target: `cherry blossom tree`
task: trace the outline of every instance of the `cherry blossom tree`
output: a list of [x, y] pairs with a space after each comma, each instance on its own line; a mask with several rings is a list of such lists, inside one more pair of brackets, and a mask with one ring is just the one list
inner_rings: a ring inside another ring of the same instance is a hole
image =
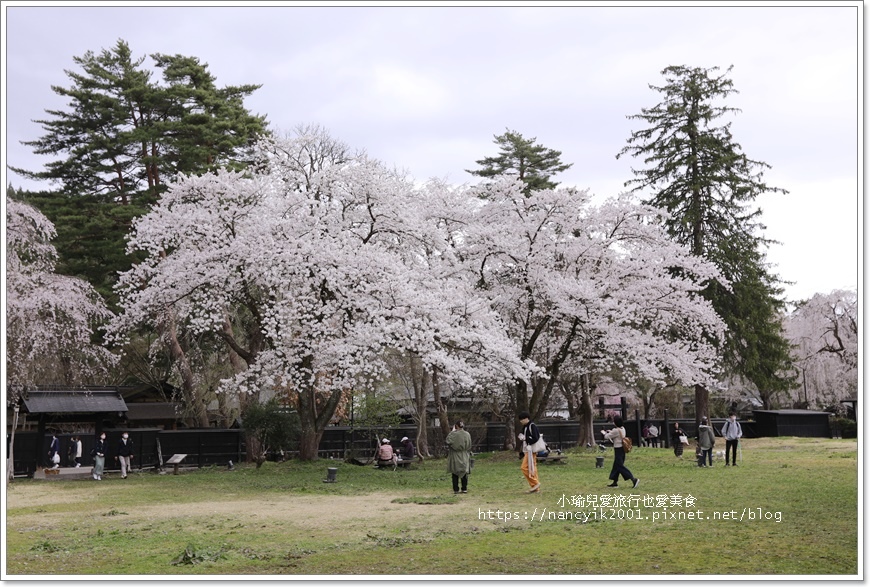
[[817, 294], [801, 303], [788, 316], [785, 322], [787, 336], [793, 346], [793, 357], [798, 371], [800, 388], [793, 392], [801, 403], [819, 408], [826, 408], [837, 405], [841, 400], [856, 396], [858, 384], [858, 304], [857, 293], [853, 290], [836, 290], [826, 294]]
[[[147, 253], [147, 259], [122, 276], [120, 284], [123, 311], [112, 328], [120, 336], [144, 324], [216, 333], [245, 363], [238, 375], [223, 381], [220, 390], [228, 393], [255, 394], [263, 390], [284, 394], [297, 408], [301, 421], [300, 458], [314, 459], [323, 429], [351, 390], [371, 388], [387, 373], [386, 349], [417, 354], [427, 368], [469, 387], [498, 373], [520, 378], [523, 369], [497, 315], [463, 277], [462, 266], [453, 266], [442, 229], [423, 212], [420, 190], [409, 180], [364, 157], [320, 168], [304, 177], [281, 153], [299, 152], [292, 144], [275, 150], [275, 140], [261, 144], [261, 161], [251, 173], [225, 171], [178, 178], [150, 213], [136, 222], [129, 248]], [[244, 318], [246, 327], [228, 326], [227, 315]]]
[[[714, 344], [720, 341], [725, 327], [710, 305], [698, 294], [706, 281], [719, 275], [713, 266], [667, 238], [660, 211], [637, 203], [627, 194], [595, 207], [586, 192], [573, 189], [543, 190], [524, 195], [521, 182], [504, 177], [500, 182], [486, 185], [486, 202], [478, 208], [476, 220], [465, 233], [464, 252], [477, 265], [477, 284], [501, 314], [511, 336], [521, 348], [521, 360], [537, 365], [528, 379], [515, 379], [509, 387], [512, 406], [516, 411], [527, 410], [536, 418], [543, 414], [564, 369], [576, 376], [618, 368], [627, 376], [654, 382], [682, 382], [711, 381], [719, 361]], [[591, 439], [591, 410], [587, 410], [587, 439]]]
[[116, 357], [95, 341], [97, 331], [111, 315], [98, 293], [84, 280], [54, 273], [57, 253], [51, 241], [55, 234], [55, 227], [44, 215], [30, 205], [6, 197], [6, 350], [7, 384], [16, 388], [45, 384], [81, 385], [96, 382], [107, 374]]

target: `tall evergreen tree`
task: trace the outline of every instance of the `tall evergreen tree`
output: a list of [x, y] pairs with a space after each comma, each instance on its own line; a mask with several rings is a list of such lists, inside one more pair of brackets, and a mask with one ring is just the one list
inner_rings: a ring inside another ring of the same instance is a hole
[[143, 67], [145, 58], [134, 58], [129, 45], [121, 39], [113, 48], [72, 58], [81, 71], [65, 71], [72, 82], [71, 87], [52, 86], [53, 91], [69, 100], [67, 110], [47, 110], [48, 118], [38, 121], [46, 133], [37, 140], [25, 142], [37, 153], [59, 156], [41, 171], [13, 169], [27, 177], [60, 183], [60, 191], [22, 192], [19, 197], [40, 209], [57, 227], [58, 272], [87, 279], [114, 309], [117, 300], [113, 288], [119, 272], [128, 270], [134, 260], [125, 253], [126, 237], [133, 219], [145, 213], [165, 188], [165, 184], [179, 173], [200, 174], [222, 166], [237, 169], [245, 163], [248, 149], [258, 136], [266, 134], [265, 118], [248, 113], [242, 101], [260, 86], [254, 85], [218, 87], [206, 64], [193, 57], [158, 54], [150, 55], [162, 75], [162, 83], [152, 82], [152, 73]]
[[527, 139], [517, 132], [507, 129], [504, 135], [495, 136], [494, 142], [500, 147], [500, 155], [493, 157], [486, 157], [475, 162], [483, 168], [476, 170], [465, 170], [470, 174], [487, 178], [503, 175], [515, 176], [526, 184], [524, 192], [528, 197], [533, 190], [552, 189], [559, 184], [550, 180], [553, 175], [568, 169], [574, 164], [563, 164], [560, 158], [561, 152], [534, 143], [536, 138]]
[[26, 177], [59, 182], [65, 195], [98, 197], [107, 202], [129, 204], [135, 199], [156, 200], [168, 179], [179, 173], [201, 173], [234, 163], [257, 136], [266, 133], [266, 118], [250, 114], [243, 106], [243, 100], [261, 86], [255, 85], [217, 87], [207, 67], [196, 58], [155, 54], [150, 56], [162, 71], [163, 85], [151, 82], [151, 72], [143, 68], [144, 56], [135, 60], [128, 44], [120, 39], [112, 49], [72, 58], [82, 71], [65, 71], [73, 83], [71, 87], [52, 86], [52, 91], [69, 99], [70, 110], [45, 110], [51, 117], [38, 121], [46, 133], [37, 140], [23, 142], [37, 153], [62, 157], [47, 164], [42, 172], [12, 168]]
[[[691, 247], [692, 252], [715, 263], [728, 283], [711, 282], [704, 293], [729, 328], [722, 352], [725, 368], [754, 384], [767, 405], [776, 393], [787, 390], [791, 386], [789, 344], [783, 333], [781, 315], [784, 305], [782, 284], [766, 262], [765, 250], [772, 242], [762, 236], [761, 209], [751, 207], [757, 195], [788, 192], [764, 183], [763, 172], [770, 165], [748, 158], [732, 137], [730, 123], [722, 124], [718, 119], [739, 109], [715, 103], [737, 92], [728, 76], [731, 67], [719, 76], [716, 67], [708, 69], [683, 66], [669, 66], [662, 71], [666, 85], [649, 87], [664, 95], [664, 101], [627, 118], [645, 121], [650, 127], [633, 133], [617, 157], [628, 154], [642, 160], [648, 167], [631, 170], [635, 177], [625, 183], [635, 191], [649, 190], [648, 203], [667, 210], [671, 215], [666, 226], [674, 239]], [[695, 389], [696, 419], [708, 412], [709, 390], [699, 385]]]

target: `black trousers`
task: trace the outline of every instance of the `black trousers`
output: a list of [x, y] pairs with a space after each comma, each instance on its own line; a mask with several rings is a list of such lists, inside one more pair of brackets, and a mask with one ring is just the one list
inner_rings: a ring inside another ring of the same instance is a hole
[[739, 439], [731, 440], [726, 440], [726, 450], [725, 454], [726, 464], [730, 463], [729, 462], [729, 453], [733, 454], [732, 455], [732, 462], [736, 465], [737, 451]]
[[460, 491], [460, 479], [461, 481], [461, 488], [463, 491], [467, 490], [467, 485], [468, 479], [467, 474], [462, 476], [461, 479], [457, 474], [452, 474], [452, 481], [454, 493]]
[[610, 481], [617, 482], [619, 475], [622, 474], [624, 480], [629, 480], [634, 478], [633, 474], [624, 466], [625, 456], [625, 450], [621, 447], [614, 447], [614, 460], [611, 472], [610, 473]]

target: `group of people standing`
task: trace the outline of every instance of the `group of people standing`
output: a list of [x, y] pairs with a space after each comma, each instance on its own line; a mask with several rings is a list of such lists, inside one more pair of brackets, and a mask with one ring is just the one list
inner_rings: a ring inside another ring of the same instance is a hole
[[[468, 476], [471, 470], [471, 457], [472, 439], [462, 420], [456, 422], [445, 440], [448, 451], [447, 468], [451, 475], [454, 494], [468, 493]], [[536, 493], [541, 491], [541, 485], [538, 476], [536, 463], [539, 444], [544, 444], [538, 427], [531, 421], [529, 412], [522, 412], [517, 415], [523, 429], [517, 436], [521, 443], [519, 454], [522, 459], [521, 470], [529, 485], [528, 493]]]
[[[134, 451], [133, 442], [128, 433], [124, 431], [118, 444], [115, 458], [121, 467], [121, 478], [126, 479], [131, 468]], [[102, 432], [95, 442], [95, 446], [90, 453], [94, 460], [92, 475], [94, 480], [102, 480], [102, 476], [105, 466], [105, 458], [107, 453], [106, 440], [106, 433]], [[73, 468], [80, 468], [82, 464], [82, 442], [80, 436], [71, 436], [68, 454], [71, 463], [75, 463]], [[48, 453], [54, 468], [60, 468], [60, 442], [56, 434], [53, 434]]]
[[[470, 434], [464, 429], [464, 422], [458, 421], [445, 439], [448, 449], [448, 470], [451, 474], [454, 494], [467, 493], [468, 476], [472, 441]], [[519, 454], [522, 460], [521, 470], [529, 486], [529, 494], [542, 491], [537, 469], [537, 445], [543, 443], [541, 434], [528, 412], [521, 412], [517, 415], [523, 429], [517, 436], [521, 444]], [[622, 417], [617, 415], [613, 419], [614, 428], [602, 431], [604, 439], [613, 442], [614, 460], [609, 477], [610, 483], [607, 487], [616, 488], [620, 477], [632, 483], [632, 488], [638, 487], [640, 481], [625, 465], [626, 452], [624, 445], [627, 435]], [[737, 465], [737, 449], [739, 440], [742, 436], [742, 428], [736, 420], [736, 414], [732, 412], [720, 433], [726, 440], [726, 465]], [[697, 437], [700, 453], [704, 460], [699, 459], [699, 466], [712, 466], [712, 450], [715, 443], [715, 433], [707, 418], [702, 417]], [[672, 437], [674, 453], [680, 459], [689, 439], [679, 424], [675, 422]], [[649, 446], [658, 446], [658, 429], [652, 424], [644, 428], [643, 435]]]
[[[721, 436], [725, 438], [726, 445], [725, 456], [725, 466], [737, 466], [737, 461], [739, 441], [743, 434], [742, 428], [735, 415], [732, 411], [720, 431]], [[703, 467], [713, 467], [712, 455], [716, 440], [714, 428], [709, 422], [707, 417], [702, 417], [696, 437], [698, 445], [698, 466]], [[678, 458], [682, 458], [684, 448], [688, 443], [688, 437], [679, 424], [675, 423], [672, 439], [675, 454]]]

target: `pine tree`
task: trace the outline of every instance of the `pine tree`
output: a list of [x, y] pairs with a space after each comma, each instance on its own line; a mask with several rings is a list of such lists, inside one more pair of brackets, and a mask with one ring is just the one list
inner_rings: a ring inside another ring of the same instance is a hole
[[[728, 76], [731, 68], [716, 76], [717, 66], [709, 69], [670, 65], [661, 72], [667, 82], [663, 87], [649, 86], [665, 96], [662, 102], [627, 118], [645, 121], [650, 127], [633, 133], [617, 157], [628, 154], [641, 159], [648, 167], [631, 171], [636, 177], [625, 184], [634, 191], [649, 190], [648, 203], [667, 210], [671, 216], [666, 225], [674, 240], [689, 246], [693, 253], [714, 262], [728, 283], [711, 282], [704, 293], [728, 327], [728, 334], [722, 351], [725, 368], [755, 385], [766, 406], [776, 393], [787, 390], [792, 384], [788, 341], [784, 337], [780, 313], [785, 305], [781, 283], [766, 261], [764, 250], [773, 242], [762, 236], [761, 210], [751, 206], [757, 196], [766, 193], [788, 193], [763, 182], [763, 171], [770, 165], [748, 158], [732, 137], [729, 124], [717, 123], [718, 119], [739, 109], [713, 103], [737, 92]], [[696, 385], [696, 418], [707, 414], [709, 391]]]
[[250, 114], [243, 106], [243, 99], [261, 86], [249, 85], [218, 88], [207, 68], [195, 58], [157, 54], [151, 56], [162, 72], [163, 84], [152, 83], [150, 71], [142, 68], [145, 57], [134, 59], [129, 44], [120, 39], [112, 49], [72, 58], [82, 71], [65, 71], [73, 83], [71, 87], [51, 86], [54, 92], [69, 99], [70, 110], [45, 110], [51, 117], [37, 121], [46, 132], [37, 140], [23, 142], [37, 153], [62, 157], [47, 164], [43, 172], [13, 168], [17, 172], [29, 178], [59, 182], [66, 195], [97, 197], [107, 202], [129, 204], [135, 199], [153, 202], [163, 190], [167, 181], [179, 173], [201, 173], [237, 162], [256, 137], [266, 133], [265, 118]]
[[537, 138], [526, 139], [518, 132], [507, 129], [506, 133], [495, 137], [494, 141], [500, 148], [500, 155], [493, 157], [486, 157], [475, 162], [483, 168], [476, 170], [465, 170], [470, 174], [487, 178], [503, 175], [514, 175], [526, 184], [524, 192], [527, 196], [534, 190], [553, 189], [559, 184], [551, 180], [552, 175], [569, 169], [573, 164], [563, 164], [560, 158], [561, 152], [534, 143]]
[[60, 156], [39, 172], [12, 168], [26, 177], [60, 183], [60, 191], [20, 192], [19, 197], [40, 209], [57, 227], [58, 272], [87, 279], [114, 309], [118, 299], [113, 290], [119, 272], [128, 270], [136, 258], [125, 254], [126, 238], [134, 218], [143, 215], [178, 173], [200, 174], [224, 166], [237, 169], [245, 164], [247, 151], [257, 137], [266, 133], [265, 118], [248, 113], [242, 101], [257, 89], [257, 85], [218, 87], [206, 64], [193, 57], [157, 54], [151, 56], [163, 76], [160, 84], [152, 82], [152, 73], [143, 68], [144, 58], [135, 59], [128, 44], [120, 39], [113, 48], [72, 58], [82, 71], [66, 71], [73, 84], [69, 87], [52, 86], [54, 92], [68, 99], [68, 110], [46, 110], [50, 117], [39, 121], [46, 133], [39, 139], [23, 143], [32, 146], [36, 153]]

